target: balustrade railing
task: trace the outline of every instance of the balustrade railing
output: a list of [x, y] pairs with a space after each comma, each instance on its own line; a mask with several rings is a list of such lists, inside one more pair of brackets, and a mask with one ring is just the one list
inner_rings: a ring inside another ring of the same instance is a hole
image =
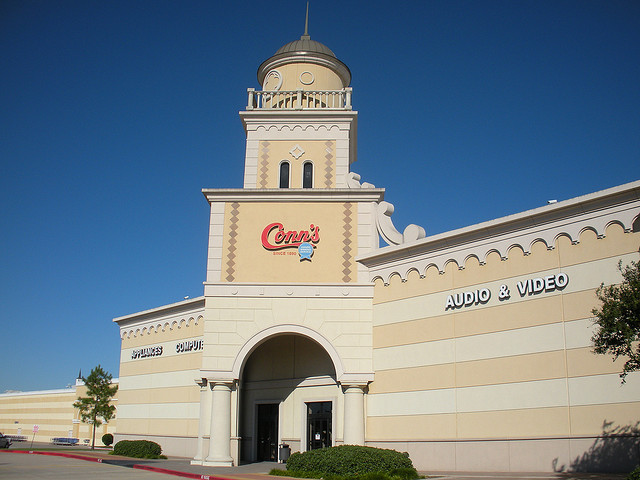
[[297, 110], [352, 110], [351, 101], [352, 88], [348, 87], [342, 90], [309, 91], [305, 90], [283, 91], [257, 91], [252, 88], [248, 88], [248, 97], [247, 110], [260, 109]]

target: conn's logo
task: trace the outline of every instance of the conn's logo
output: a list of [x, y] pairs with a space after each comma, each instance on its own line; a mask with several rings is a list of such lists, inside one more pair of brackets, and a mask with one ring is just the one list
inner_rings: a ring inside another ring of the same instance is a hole
[[[286, 254], [289, 252], [278, 252], [282, 250], [296, 248], [300, 256], [300, 260], [311, 260], [316, 244], [320, 241], [319, 230], [319, 226], [311, 224], [308, 230], [290, 230], [286, 231], [282, 223], [275, 222], [266, 226], [263, 230], [261, 236], [261, 243], [266, 250], [272, 251], [276, 254]], [[290, 253], [295, 255], [295, 251]]]

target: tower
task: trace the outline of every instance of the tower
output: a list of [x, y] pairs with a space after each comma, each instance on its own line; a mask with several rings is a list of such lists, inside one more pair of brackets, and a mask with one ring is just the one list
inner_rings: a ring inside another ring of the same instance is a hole
[[355, 256], [371, 252], [378, 247], [376, 212], [385, 190], [361, 184], [349, 168], [356, 159], [357, 112], [352, 109], [351, 71], [327, 46], [311, 39], [306, 28], [300, 39], [284, 45], [258, 67], [259, 90], [248, 88], [246, 109], [239, 113], [246, 133], [244, 189], [203, 189], [211, 208], [207, 276], [205, 284], [204, 345], [202, 366], [196, 380], [201, 387], [201, 410], [197, 454], [193, 462], [208, 465], [230, 465], [240, 460], [274, 460], [279, 443], [286, 442], [299, 451], [342, 443], [363, 444], [365, 438], [364, 399], [368, 383], [373, 380], [372, 347], [372, 309], [373, 287]]

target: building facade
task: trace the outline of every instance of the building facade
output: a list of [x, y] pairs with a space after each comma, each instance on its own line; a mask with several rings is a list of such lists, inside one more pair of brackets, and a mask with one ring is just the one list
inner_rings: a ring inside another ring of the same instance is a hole
[[239, 113], [246, 133], [244, 189], [203, 189], [210, 208], [207, 274], [202, 297], [114, 319], [122, 338], [116, 440], [145, 438], [159, 442], [166, 454], [191, 457], [196, 465], [228, 466], [247, 461], [277, 460], [281, 443], [298, 452], [338, 444], [362, 444], [408, 451], [418, 470], [503, 470], [508, 471], [623, 470], [638, 462], [638, 423], [640, 415], [640, 376], [632, 374], [623, 386], [620, 381], [621, 362], [590, 352], [591, 310], [597, 304], [595, 289], [600, 285], [620, 282], [617, 264], [639, 259], [640, 181], [428, 238], [416, 224], [398, 232], [392, 221], [393, 206], [384, 200], [385, 190], [364, 182], [350, 169], [357, 156], [357, 112], [352, 109], [351, 72], [326, 46], [305, 36], [282, 47], [258, 68], [259, 90], [248, 89], [246, 110]]
[[[79, 410], [73, 407], [73, 403], [80, 397], [86, 396], [87, 388], [79, 377], [75, 384], [64, 389], [34, 391], [26, 392], [15, 392], [0, 394], [0, 432], [19, 441], [51, 442], [55, 438], [66, 438], [77, 439], [79, 444], [90, 444], [93, 436], [93, 430], [91, 424], [82, 422]], [[96, 429], [96, 445], [102, 445], [101, 439], [104, 434], [116, 432], [117, 421], [115, 417]], [[117, 397], [110, 402], [117, 407]], [[113, 383], [117, 384], [118, 380], [114, 378]], [[15, 447], [20, 446], [16, 442]]]

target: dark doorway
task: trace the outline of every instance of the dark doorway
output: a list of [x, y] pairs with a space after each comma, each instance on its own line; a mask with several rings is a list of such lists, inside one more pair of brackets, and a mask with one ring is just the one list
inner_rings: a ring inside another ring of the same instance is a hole
[[307, 450], [323, 448], [332, 446], [331, 432], [332, 428], [332, 402], [317, 402], [307, 403], [307, 429], [308, 435]]
[[278, 404], [257, 404], [257, 461], [277, 461], [278, 423]]

